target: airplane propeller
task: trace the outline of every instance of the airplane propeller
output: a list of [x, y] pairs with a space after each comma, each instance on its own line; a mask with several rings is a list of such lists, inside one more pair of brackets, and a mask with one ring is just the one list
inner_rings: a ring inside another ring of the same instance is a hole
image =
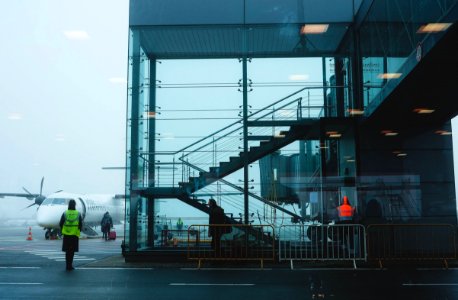
[[[29, 200], [34, 200], [34, 203], [33, 203], [23, 209], [26, 209], [32, 206], [36, 205], [39, 207], [43, 202], [46, 198], [47, 197], [42, 194], [44, 181], [44, 177], [43, 176], [41, 181], [40, 188], [40, 192], [38, 195], [30, 193], [24, 186], [23, 189], [23, 190], [27, 192], [28, 196], [25, 197]], [[61, 191], [63, 190], [59, 190], [54, 193], [62, 192]]]

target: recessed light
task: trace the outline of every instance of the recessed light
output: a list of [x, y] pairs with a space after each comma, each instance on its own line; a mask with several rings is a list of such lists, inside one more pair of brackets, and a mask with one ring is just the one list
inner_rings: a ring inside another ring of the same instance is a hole
[[435, 111], [434, 109], [424, 108], [417, 108], [412, 111], [419, 114], [430, 114], [434, 112]]
[[152, 111], [148, 111], [147, 114], [147, 118], [155, 118], [156, 116], [156, 112]]
[[63, 32], [66, 37], [71, 40], [85, 40], [89, 39], [89, 35], [86, 31], [80, 30], [68, 30]]
[[425, 25], [422, 25], [417, 31], [417, 33], [435, 33], [447, 30], [452, 24], [453, 23], [429, 23]]
[[401, 77], [402, 73], [381, 73], [376, 76], [380, 79], [396, 79], [400, 77]]
[[437, 134], [442, 135], [452, 135], [452, 132], [444, 130], [438, 130], [434, 132]]
[[324, 33], [328, 30], [329, 24], [305, 24], [307, 25], [303, 25], [301, 29], [301, 34], [320, 34]]
[[348, 109], [349, 114], [352, 115], [362, 115], [364, 114], [364, 110], [358, 109]]
[[11, 113], [8, 115], [8, 119], [11, 120], [19, 120], [23, 119], [23, 115], [20, 113]]
[[382, 130], [381, 133], [382, 134], [386, 136], [394, 136], [398, 135], [398, 132], [395, 132], [391, 130]]
[[289, 80], [296, 81], [303, 81], [308, 80], [310, 76], [307, 74], [293, 74], [289, 76]]
[[397, 157], [403, 157], [407, 156], [407, 153], [399, 153], [398, 152]]

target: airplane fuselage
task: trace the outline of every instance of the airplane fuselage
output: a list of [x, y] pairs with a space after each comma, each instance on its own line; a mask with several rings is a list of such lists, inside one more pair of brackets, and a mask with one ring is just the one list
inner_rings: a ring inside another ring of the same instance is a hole
[[89, 226], [99, 226], [105, 212], [109, 212], [113, 220], [113, 224], [120, 224], [121, 220], [123, 219], [125, 203], [124, 199], [116, 198], [115, 195], [89, 194], [85, 195], [81, 194], [77, 194], [58, 192], [48, 196], [39, 207], [37, 211], [37, 222], [39, 226], [49, 229], [59, 229], [59, 223], [62, 215], [68, 208], [68, 202], [73, 198], [76, 202], [76, 208], [82, 215], [84, 225]]

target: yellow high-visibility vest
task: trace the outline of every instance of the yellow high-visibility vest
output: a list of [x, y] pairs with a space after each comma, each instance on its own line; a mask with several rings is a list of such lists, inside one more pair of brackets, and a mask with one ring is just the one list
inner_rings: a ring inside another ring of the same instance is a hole
[[62, 228], [62, 234], [67, 235], [74, 235], [79, 237], [80, 236], [79, 223], [79, 212], [76, 210], [68, 210], [64, 213], [65, 215], [65, 220], [64, 224]]

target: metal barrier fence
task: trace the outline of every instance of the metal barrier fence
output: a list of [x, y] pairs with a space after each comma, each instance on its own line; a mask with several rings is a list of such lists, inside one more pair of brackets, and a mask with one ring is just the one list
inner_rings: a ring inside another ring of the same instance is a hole
[[455, 226], [448, 224], [386, 224], [380, 225], [376, 225], [369, 225], [367, 230], [368, 234], [368, 249], [369, 259], [378, 260], [381, 268], [383, 260], [443, 260], [447, 267], [447, 259], [456, 259], [456, 239]]
[[355, 224], [317, 225], [312, 225], [300, 224], [298, 225], [285, 225], [280, 227], [279, 234], [279, 261], [290, 260], [291, 264], [291, 268], [293, 268], [293, 261], [352, 261], [356, 269], [356, 260], [366, 260], [367, 256], [366, 248], [365, 231], [364, 226]]
[[[188, 259], [198, 260], [200, 268], [202, 260], [229, 260], [233, 261], [244, 260], [259, 260], [262, 268], [265, 260], [275, 261], [275, 252], [274, 229], [271, 225], [240, 225], [190, 225], [188, 229], [189, 236], [188, 239]], [[194, 233], [191, 237], [192, 231]]]

